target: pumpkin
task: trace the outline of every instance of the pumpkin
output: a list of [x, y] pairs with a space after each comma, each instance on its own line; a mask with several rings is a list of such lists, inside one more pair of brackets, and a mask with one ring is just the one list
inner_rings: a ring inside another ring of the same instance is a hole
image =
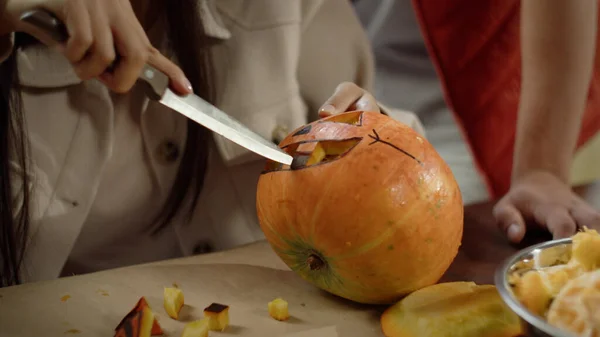
[[503, 302], [496, 288], [492, 285], [477, 285], [472, 282], [450, 282], [429, 286], [414, 292], [386, 310], [381, 317], [381, 326], [385, 336], [390, 337], [473, 337], [512, 337], [521, 335], [523, 331], [519, 317]]
[[316, 121], [299, 128], [288, 135], [278, 146], [294, 157], [290, 166], [268, 161], [259, 179], [257, 189], [257, 212], [260, 226], [272, 248], [289, 267], [307, 281], [328, 292], [356, 302], [368, 304], [390, 304], [409, 293], [437, 282], [448, 268], [458, 252], [463, 232], [463, 205], [458, 185], [450, 169], [429, 142], [408, 126], [382, 114], [374, 112], [352, 111]]

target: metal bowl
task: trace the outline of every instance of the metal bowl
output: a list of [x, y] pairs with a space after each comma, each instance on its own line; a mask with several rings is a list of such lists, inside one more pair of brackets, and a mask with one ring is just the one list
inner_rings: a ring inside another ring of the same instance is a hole
[[509, 277], [515, 273], [523, 273], [530, 270], [566, 263], [571, 256], [571, 250], [572, 240], [569, 238], [566, 239], [554, 240], [531, 246], [518, 252], [509, 258], [496, 270], [495, 277], [495, 284], [503, 300], [511, 310], [515, 312], [520, 318], [527, 336], [544, 337], [578, 337], [570, 333], [555, 327], [547, 323], [545, 319], [529, 311], [516, 297], [509, 282]]

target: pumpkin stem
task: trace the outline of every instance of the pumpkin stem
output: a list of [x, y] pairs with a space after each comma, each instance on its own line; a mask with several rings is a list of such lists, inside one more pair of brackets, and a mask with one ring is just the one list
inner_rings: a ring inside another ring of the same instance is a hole
[[312, 270], [319, 270], [325, 267], [325, 263], [322, 258], [317, 255], [313, 254], [311, 254], [307, 259], [307, 263], [311, 271]]

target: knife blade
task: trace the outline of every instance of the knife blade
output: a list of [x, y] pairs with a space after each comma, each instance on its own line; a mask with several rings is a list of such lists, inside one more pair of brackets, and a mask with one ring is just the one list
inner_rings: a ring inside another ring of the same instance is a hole
[[[185, 96], [178, 95], [169, 88], [169, 80], [168, 76], [147, 63], [143, 68], [137, 83], [144, 85], [145, 92], [148, 97], [181, 114], [214, 132], [255, 153], [261, 156], [283, 164], [290, 165], [293, 159], [289, 154], [281, 149], [275, 144], [265, 139], [226, 113], [195, 94], [189, 94]], [[22, 13], [20, 20], [32, 25], [46, 34], [52, 39], [60, 43], [67, 41], [69, 36], [65, 26], [53, 13], [43, 9], [35, 9]], [[117, 59], [106, 71], [111, 71], [119, 60], [118, 54]]]

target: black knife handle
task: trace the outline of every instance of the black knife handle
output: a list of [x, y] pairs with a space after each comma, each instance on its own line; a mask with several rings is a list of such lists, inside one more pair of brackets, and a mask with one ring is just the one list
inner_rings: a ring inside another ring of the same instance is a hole
[[[57, 42], [64, 43], [68, 40], [69, 36], [67, 29], [63, 22], [52, 13], [43, 9], [35, 9], [27, 11], [21, 15], [20, 20], [34, 26], [43, 31]], [[144, 84], [146, 94], [150, 99], [159, 100], [163, 95], [169, 85], [169, 80], [168, 76], [150, 65], [145, 64], [138, 78], [138, 82]], [[120, 55], [116, 52], [116, 60], [105, 70], [111, 74], [120, 60]]]

